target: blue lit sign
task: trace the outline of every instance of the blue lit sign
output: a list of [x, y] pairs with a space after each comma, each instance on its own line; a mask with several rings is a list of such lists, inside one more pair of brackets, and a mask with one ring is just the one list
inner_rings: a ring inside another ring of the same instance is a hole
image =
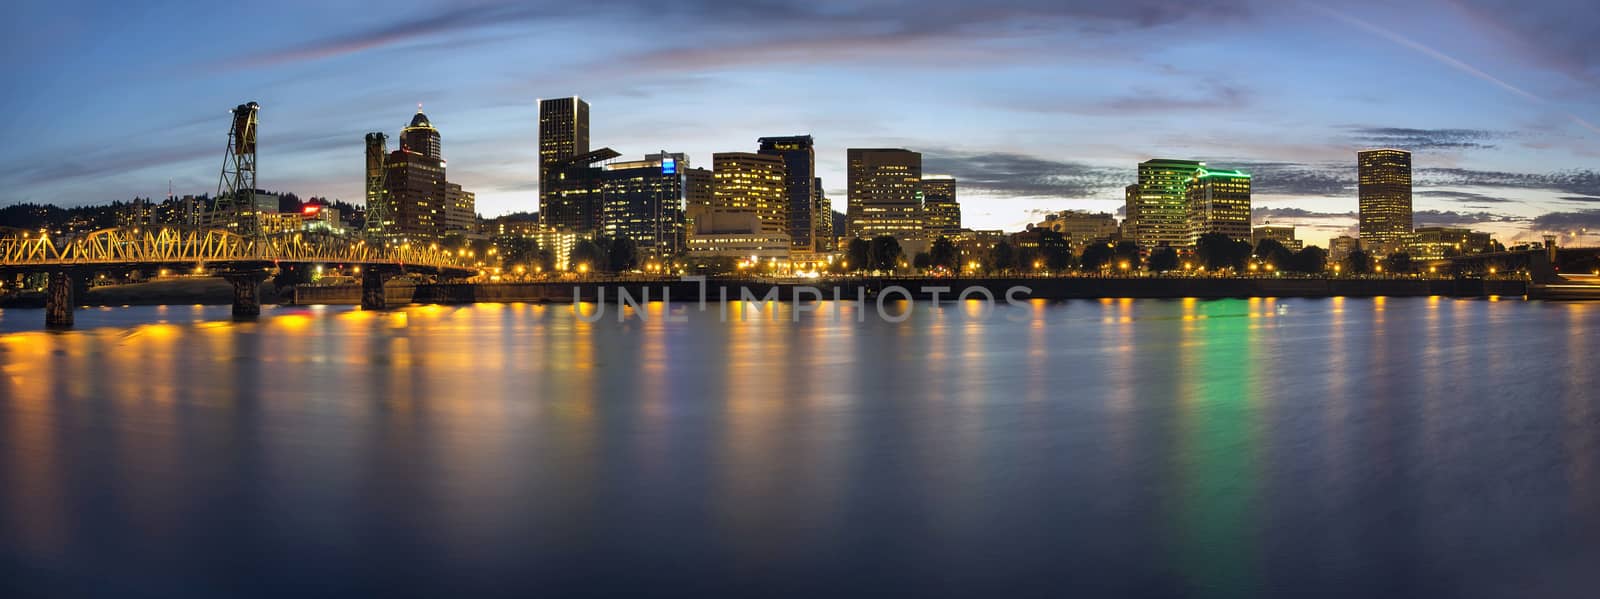
[[664, 157], [662, 161], [662, 174], [676, 174], [676, 160], [672, 157]]

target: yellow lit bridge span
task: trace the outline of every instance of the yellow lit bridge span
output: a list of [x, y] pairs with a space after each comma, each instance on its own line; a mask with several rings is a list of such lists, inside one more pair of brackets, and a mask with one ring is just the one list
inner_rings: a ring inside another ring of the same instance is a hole
[[300, 232], [258, 237], [246, 237], [222, 230], [144, 229], [105, 229], [84, 235], [60, 237], [25, 232], [0, 237], [0, 269], [48, 269], [54, 267], [111, 267], [171, 264], [207, 264], [220, 266], [260, 263], [323, 263], [388, 265], [441, 274], [468, 276], [473, 272], [459, 264], [452, 254], [433, 245], [380, 243], [329, 234]]
[[113, 228], [72, 236], [52, 236], [21, 231], [0, 236], [0, 273], [45, 272], [49, 274], [46, 299], [46, 321], [49, 326], [70, 326], [73, 321], [73, 290], [95, 271], [135, 268], [184, 267], [192, 266], [212, 270], [234, 284], [234, 315], [248, 317], [260, 313], [258, 289], [270, 270], [282, 264], [330, 264], [361, 269], [364, 308], [385, 308], [383, 285], [387, 279], [406, 272], [462, 279], [477, 274], [455, 255], [432, 244], [381, 242], [325, 233], [299, 232], [247, 237], [223, 230], [164, 228]]

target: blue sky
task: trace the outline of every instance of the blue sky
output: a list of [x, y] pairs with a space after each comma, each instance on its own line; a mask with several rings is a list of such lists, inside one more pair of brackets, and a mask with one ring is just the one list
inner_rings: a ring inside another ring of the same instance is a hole
[[0, 134], [0, 202], [80, 204], [166, 194], [169, 178], [179, 194], [215, 192], [230, 106], [252, 99], [261, 103], [260, 184], [265, 188], [353, 201], [362, 198], [362, 135], [369, 130], [397, 134], [420, 102], [441, 133], [450, 179], [476, 192], [484, 215], [536, 208], [536, 99], [577, 94], [591, 102], [593, 141], [630, 157], [661, 150], [684, 152], [705, 167], [713, 151], [752, 151], [758, 136], [809, 133], [817, 138], [819, 174], [842, 210], [845, 148], [895, 146], [924, 151], [927, 171], [956, 174], [967, 226], [1016, 230], [1045, 211], [1079, 208], [1115, 211], [1139, 161], [1152, 157], [1194, 158], [1255, 173], [1257, 219], [1303, 226], [1301, 237], [1319, 244], [1354, 225], [1354, 151], [1367, 146], [1400, 146], [1416, 151], [1418, 224], [1450, 224], [1494, 231], [1505, 241], [1540, 230], [1600, 231], [1600, 57], [1600, 5], [1586, 1], [1418, 0], [1414, 2], [1074, 1], [733, 2], [600, 0], [591, 2], [167, 3], [23, 2], [5, 23]]

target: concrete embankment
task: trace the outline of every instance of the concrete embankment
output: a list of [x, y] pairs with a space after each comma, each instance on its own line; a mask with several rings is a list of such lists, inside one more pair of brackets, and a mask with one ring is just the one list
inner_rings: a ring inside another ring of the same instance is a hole
[[[983, 289], [1002, 302], [1011, 289], [1017, 299], [1170, 298], [1323, 297], [1420, 296], [1484, 297], [1489, 295], [1519, 297], [1528, 293], [1525, 281], [1468, 279], [1312, 279], [1290, 278], [1225, 279], [1181, 278], [1067, 278], [861, 278], [791, 282], [777, 282], [742, 279], [713, 279], [706, 282], [670, 280], [640, 281], [577, 281], [477, 284], [426, 284], [414, 286], [388, 286], [385, 290], [389, 305], [416, 303], [530, 302], [570, 302], [576, 298], [614, 302], [620, 293], [639, 301], [700, 301], [703, 292], [706, 301], [773, 298], [787, 302], [799, 294], [801, 299], [874, 298], [885, 291], [897, 297], [902, 289], [916, 299], [953, 299], [966, 290], [980, 298]], [[337, 286], [301, 286], [295, 290], [295, 304], [359, 304], [361, 297], [360, 285]]]
[[[151, 305], [175, 305], [186, 304], [227, 305], [233, 302], [233, 288], [227, 281], [219, 277], [183, 277], [128, 284], [97, 286], [76, 292], [75, 304], [88, 306]], [[0, 296], [0, 308], [42, 308], [45, 304], [45, 294], [41, 292], [21, 292]], [[280, 300], [270, 282], [262, 283], [260, 292], [262, 303], [276, 303]]]

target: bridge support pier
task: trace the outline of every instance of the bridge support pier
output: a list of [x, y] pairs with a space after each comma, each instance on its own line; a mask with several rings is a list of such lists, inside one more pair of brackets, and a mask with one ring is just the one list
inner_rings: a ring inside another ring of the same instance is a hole
[[65, 270], [48, 272], [45, 313], [47, 328], [72, 328], [75, 323], [74, 289], [77, 285], [72, 272]]
[[387, 300], [384, 285], [386, 281], [394, 276], [392, 273], [384, 272], [375, 267], [370, 267], [362, 272], [362, 291], [361, 308], [365, 310], [387, 310]]
[[260, 315], [261, 309], [259, 288], [262, 282], [266, 280], [266, 273], [258, 271], [247, 272], [228, 272], [221, 275], [233, 286], [233, 295], [232, 314], [235, 319], [252, 319]]

